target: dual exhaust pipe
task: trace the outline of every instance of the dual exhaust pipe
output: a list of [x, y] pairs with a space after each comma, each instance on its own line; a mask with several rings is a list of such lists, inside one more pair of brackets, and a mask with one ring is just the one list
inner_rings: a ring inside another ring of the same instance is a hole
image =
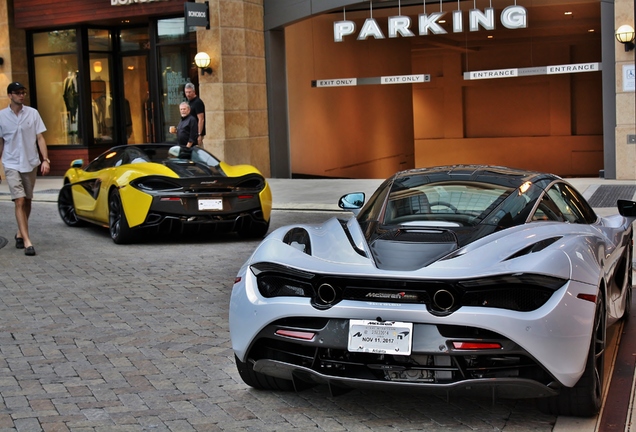
[[[432, 298], [432, 303], [430, 306], [432, 312], [442, 313], [446, 313], [452, 310], [457, 304], [457, 299], [455, 294], [446, 289], [441, 288], [434, 291]], [[330, 307], [342, 300], [342, 289], [334, 286], [328, 283], [323, 283], [317, 288], [315, 303], [320, 307]], [[399, 299], [402, 293], [392, 293], [382, 297], [379, 295], [373, 299], [379, 299], [383, 298], [387, 300], [395, 299]]]

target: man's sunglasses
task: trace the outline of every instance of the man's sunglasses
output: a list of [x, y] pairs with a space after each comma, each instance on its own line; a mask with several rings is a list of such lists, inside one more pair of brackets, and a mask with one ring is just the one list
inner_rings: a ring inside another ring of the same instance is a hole
[[12, 94], [17, 95], [21, 95], [23, 96], [27, 94], [27, 92], [25, 91], [18, 91], [16, 92], [12, 92]]

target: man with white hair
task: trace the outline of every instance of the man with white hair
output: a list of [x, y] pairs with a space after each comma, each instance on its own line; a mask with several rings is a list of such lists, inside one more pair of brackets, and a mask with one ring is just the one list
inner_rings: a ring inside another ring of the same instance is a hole
[[182, 102], [179, 107], [181, 119], [176, 129], [177, 139], [178, 144], [182, 146], [191, 147], [194, 145], [198, 145], [198, 135], [197, 120], [190, 115], [190, 105], [186, 102]]

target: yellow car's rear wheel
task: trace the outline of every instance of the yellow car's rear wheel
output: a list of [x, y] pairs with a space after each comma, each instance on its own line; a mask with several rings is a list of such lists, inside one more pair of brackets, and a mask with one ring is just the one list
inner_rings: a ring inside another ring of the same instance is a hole
[[120, 195], [118, 190], [112, 190], [109, 195], [109, 229], [112, 240], [117, 244], [125, 244], [133, 242], [136, 236], [129, 226], [123, 208]]

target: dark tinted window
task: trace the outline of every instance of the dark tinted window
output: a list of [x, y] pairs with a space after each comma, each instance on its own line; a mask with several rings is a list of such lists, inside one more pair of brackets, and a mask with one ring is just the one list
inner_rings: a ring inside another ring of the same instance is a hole
[[[551, 202], [546, 201], [545, 208], [549, 210], [551, 204], [554, 212], [558, 211], [561, 215], [559, 219], [556, 219], [557, 216], [548, 217], [549, 220], [560, 220], [572, 223], [581, 223], [585, 224], [593, 223], [596, 219], [596, 215], [590, 206], [578, 192], [565, 183], [556, 183], [548, 189], [547, 194]], [[539, 210], [543, 211], [542, 207], [540, 204], [534, 219], [539, 220]]]
[[498, 230], [526, 223], [538, 198], [542, 195], [543, 189], [531, 183], [525, 190], [518, 189], [510, 194], [504, 202], [491, 213], [487, 215], [487, 218], [483, 223], [487, 225], [497, 226]]
[[361, 210], [357, 218], [360, 224], [363, 225], [371, 221], [377, 221], [383, 206], [390, 184], [390, 180], [387, 180], [381, 184]]
[[549, 194], [544, 195], [535, 212], [532, 218], [532, 221], [551, 221], [564, 222], [568, 221], [564, 216], [559, 208], [555, 203], [550, 197]]

